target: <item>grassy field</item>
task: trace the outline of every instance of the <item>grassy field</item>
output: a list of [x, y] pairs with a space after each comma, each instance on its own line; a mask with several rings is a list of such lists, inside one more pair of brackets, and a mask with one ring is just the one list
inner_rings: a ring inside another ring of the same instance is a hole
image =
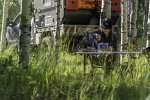
[[[80, 55], [71, 54], [64, 51], [66, 50], [61, 50], [60, 54], [60, 58], [57, 66], [55, 65], [52, 52], [44, 52], [36, 48], [36, 50], [32, 49], [30, 57], [30, 65], [29, 69], [24, 69], [17, 67], [17, 54], [16, 50], [12, 47], [10, 47], [2, 53], [0, 55], [0, 100], [150, 100], [150, 89], [150, 63], [149, 65], [144, 56], [140, 55], [136, 62], [135, 66], [131, 67], [131, 66], [126, 67], [114, 66], [115, 68], [112, 73], [111, 73], [105, 77], [103, 75], [104, 72], [103, 69], [95, 69], [94, 78], [91, 77], [90, 66], [89, 61], [88, 61], [86, 77], [84, 77], [83, 72], [83, 64], [82, 66], [83, 57]], [[125, 60], [130, 62], [130, 59], [126, 59], [129, 57], [125, 57]]]

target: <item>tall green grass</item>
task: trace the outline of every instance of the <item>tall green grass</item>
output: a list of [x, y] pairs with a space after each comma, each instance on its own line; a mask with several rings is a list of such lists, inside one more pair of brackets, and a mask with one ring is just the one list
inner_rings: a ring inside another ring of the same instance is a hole
[[56, 66], [53, 55], [52, 51], [47, 52], [42, 50], [38, 47], [31, 50], [30, 61], [30, 66], [28, 69], [24, 69], [17, 67], [17, 50], [13, 47], [9, 47], [4, 52], [0, 54], [0, 100], [145, 100], [150, 94], [150, 66], [146, 60], [145, 60], [144, 56], [140, 55], [139, 59], [136, 59], [136, 66], [130, 66], [123, 68], [119, 66], [115, 66], [114, 71], [106, 77], [103, 77], [103, 69], [95, 69], [94, 74], [94, 78], [91, 77], [91, 69], [89, 61], [88, 61], [86, 77], [83, 76], [83, 67], [82, 63], [83, 59], [82, 55], [71, 54], [67, 52], [62, 49], [60, 51], [60, 58], [58, 63]]

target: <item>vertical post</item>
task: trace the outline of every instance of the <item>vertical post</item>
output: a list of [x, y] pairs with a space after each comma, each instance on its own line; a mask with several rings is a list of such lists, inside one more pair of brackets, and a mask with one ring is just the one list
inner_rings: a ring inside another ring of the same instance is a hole
[[84, 55], [83, 60], [83, 67], [84, 69], [83, 68], [84, 74], [85, 77], [86, 75], [86, 54], [82, 54]]
[[91, 54], [90, 56], [91, 60], [90, 58], [91, 62], [91, 66], [92, 74], [92, 80], [94, 77], [94, 70], [93, 59], [93, 55]]

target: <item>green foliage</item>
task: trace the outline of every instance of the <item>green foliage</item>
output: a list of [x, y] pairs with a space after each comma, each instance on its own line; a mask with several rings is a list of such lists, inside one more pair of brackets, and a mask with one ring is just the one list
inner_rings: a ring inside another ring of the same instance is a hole
[[10, 22], [11, 21], [13, 21], [13, 20], [17, 15], [20, 11], [20, 7], [19, 0], [10, 0], [9, 5], [8, 14]]
[[[8, 15], [9, 19], [12, 21], [16, 15], [20, 12], [20, 7], [19, 0], [10, 0], [9, 2]], [[0, 16], [1, 16], [0, 19], [0, 23], [1, 23], [2, 19], [1, 18], [2, 18], [3, 10], [3, 0], [0, 0]], [[0, 25], [1, 25], [1, 24], [0, 24]]]
[[[20, 11], [20, 7], [19, 0], [9, 0], [8, 14], [8, 17], [9, 21], [13, 21], [13, 20], [15, 17]], [[3, 1], [5, 0], [0, 0], [0, 32], [1, 30], [2, 19], [3, 13]]]
[[32, 47], [31, 51], [30, 60], [30, 68], [26, 70], [21, 68], [17, 67], [17, 53], [15, 47], [10, 47], [1, 54], [0, 63], [0, 91], [0, 100], [56, 100], [60, 100], [58, 99], [65, 100], [75, 99], [88, 100], [143, 100], [147, 97], [150, 92], [149, 85], [150, 87], [150, 66], [146, 62], [144, 57], [140, 56], [141, 59], [136, 59], [136, 65], [133, 69], [129, 66], [125, 68], [115, 66], [115, 70], [111, 74], [106, 77], [103, 77], [103, 69], [96, 69], [95, 71], [94, 78], [92, 79], [90, 70], [90, 65], [88, 60], [87, 71], [87, 75], [85, 78], [83, 75], [82, 63], [83, 57], [80, 55], [69, 54], [61, 49], [59, 64], [55, 65], [52, 52], [44, 52], [38, 47]]
[[[88, 60], [87, 71], [87, 75], [85, 78], [83, 75], [83, 67], [82, 63], [83, 57], [80, 55], [76, 55], [67, 53], [65, 47], [60, 47], [61, 49], [59, 63], [58, 65], [55, 64], [53, 54], [52, 52], [44, 51], [37, 47], [31, 48], [30, 63], [30, 69], [24, 69], [17, 67], [17, 62], [18, 56], [17, 51], [15, 47], [11, 47], [6, 49], [3, 53], [0, 53], [0, 100], [45, 100], [64, 100], [68, 99], [68, 100], [72, 99], [74, 100], [78, 99], [85, 100], [143, 100], [149, 95], [150, 91], [150, 64], [146, 61], [144, 56], [140, 56], [135, 62], [137, 63], [132, 67], [130, 63], [125, 67], [115, 66], [115, 70], [109, 75], [105, 77], [103, 76], [104, 72], [103, 69], [96, 69], [94, 74], [94, 78], [91, 77], [91, 68]], [[16, 16], [19, 11], [20, 7], [18, 1], [19, 0], [11, 0], [9, 6], [9, 16], [11, 21]], [[138, 24], [139, 22], [139, 33], [141, 33], [142, 25], [143, 9], [139, 10]], [[0, 0], [0, 16], [2, 16], [2, 0]], [[67, 42], [60, 41], [65, 44]], [[70, 45], [68, 41], [68, 45], [64, 45], [66, 46]]]

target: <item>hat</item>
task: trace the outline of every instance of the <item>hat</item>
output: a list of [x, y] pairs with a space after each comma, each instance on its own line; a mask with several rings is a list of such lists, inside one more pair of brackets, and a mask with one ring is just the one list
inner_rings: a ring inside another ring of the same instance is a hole
[[105, 29], [112, 29], [112, 20], [108, 18], [106, 18], [102, 20], [102, 22], [101, 27]]

